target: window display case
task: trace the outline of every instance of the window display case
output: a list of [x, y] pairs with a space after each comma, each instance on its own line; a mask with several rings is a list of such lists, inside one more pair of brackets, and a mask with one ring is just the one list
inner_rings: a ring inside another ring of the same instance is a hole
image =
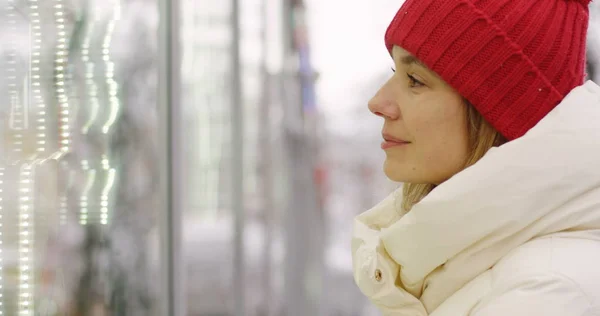
[[163, 183], [169, 175], [161, 149], [160, 137], [169, 126], [159, 114], [166, 105], [159, 100], [160, 59], [169, 57], [159, 54], [159, 2], [152, 0], [50, 0], [9, 0], [1, 2], [0, 53], [0, 257], [0, 315], [163, 315], [170, 304], [163, 288], [168, 288], [169, 265], [162, 259], [167, 251], [170, 228], [161, 226], [167, 212]]

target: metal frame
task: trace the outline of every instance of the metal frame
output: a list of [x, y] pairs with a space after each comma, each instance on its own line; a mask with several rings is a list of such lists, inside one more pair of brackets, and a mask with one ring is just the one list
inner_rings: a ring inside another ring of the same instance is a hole
[[[184, 280], [185, 272], [184, 258], [182, 248], [182, 172], [181, 168], [182, 156], [180, 123], [182, 118], [180, 97], [181, 93], [181, 50], [180, 17], [181, 9], [179, 0], [159, 0], [159, 30], [158, 79], [159, 134], [160, 188], [161, 199], [160, 218], [161, 257], [160, 282], [161, 294], [160, 315], [183, 316], [187, 314], [187, 306]], [[231, 74], [232, 96], [231, 102], [232, 138], [232, 207], [235, 218], [233, 248], [234, 252], [233, 277], [234, 312], [236, 316], [245, 315], [245, 280], [243, 239], [244, 221], [243, 150], [244, 136], [240, 49], [239, 0], [232, 0], [231, 24], [232, 28], [232, 53]]]
[[182, 152], [180, 144], [181, 138], [179, 127], [181, 120], [181, 104], [179, 99], [181, 90], [180, 18], [180, 0], [158, 0], [159, 4], [158, 57], [158, 98], [160, 183], [161, 205], [159, 209], [160, 240], [160, 287], [161, 293], [160, 316], [186, 316], [186, 300], [184, 278], [184, 267], [182, 245], [182, 234], [181, 157]]
[[240, 0], [232, 0], [231, 23], [232, 36], [231, 51], [231, 81], [232, 89], [231, 110], [232, 154], [231, 158], [232, 210], [234, 217], [233, 255], [234, 259], [233, 266], [233, 279], [234, 311], [235, 316], [244, 316], [246, 311], [245, 302], [245, 294], [246, 286], [245, 282], [244, 245], [243, 241], [245, 217], [244, 206], [244, 112], [242, 93], [242, 84], [241, 80], [242, 76], [240, 52], [240, 44], [241, 40], [240, 27]]

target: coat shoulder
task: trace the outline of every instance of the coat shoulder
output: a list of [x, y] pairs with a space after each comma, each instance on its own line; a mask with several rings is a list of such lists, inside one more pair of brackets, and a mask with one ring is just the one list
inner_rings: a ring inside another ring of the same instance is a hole
[[569, 306], [582, 311], [598, 313], [600, 309], [600, 239], [590, 238], [591, 234], [583, 235], [562, 233], [535, 239], [513, 250], [499, 261], [491, 270], [491, 292], [485, 300], [489, 301], [502, 297], [512, 297], [511, 299], [528, 297], [527, 301], [531, 304], [536, 300], [550, 307], [553, 300], [558, 304], [554, 295], [559, 293], [561, 299], [571, 298], [560, 304], [577, 304], [577, 307]]
[[513, 250], [499, 261], [492, 269], [492, 286], [496, 287], [509, 280], [532, 275], [546, 274], [559, 275], [569, 280], [581, 287], [583, 292], [592, 296], [600, 296], [600, 237], [596, 239], [586, 238], [572, 234], [565, 233], [552, 235], [535, 239]]

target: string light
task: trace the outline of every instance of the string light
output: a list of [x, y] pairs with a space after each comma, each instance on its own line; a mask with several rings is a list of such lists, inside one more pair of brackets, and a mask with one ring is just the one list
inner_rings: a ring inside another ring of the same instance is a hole
[[95, 66], [90, 57], [90, 45], [95, 26], [95, 21], [94, 12], [91, 10], [89, 22], [83, 42], [81, 51], [82, 59], [85, 65], [85, 75], [86, 85], [88, 89], [88, 98], [91, 112], [87, 121], [83, 124], [82, 131], [83, 135], [87, 134], [97, 118], [99, 109], [98, 92], [98, 88], [94, 79], [94, 70]]
[[21, 168], [20, 173], [19, 196], [19, 282], [18, 315], [33, 315], [33, 295], [32, 297], [34, 283], [33, 280], [33, 256], [32, 252], [34, 239], [33, 236], [34, 231], [33, 226], [33, 190], [33, 164], [24, 164]]
[[67, 221], [68, 203], [68, 194], [73, 183], [74, 171], [68, 168], [68, 163], [64, 160], [60, 162], [61, 171], [69, 174], [67, 184], [61, 187], [61, 194], [59, 200], [59, 225], [65, 225]]
[[108, 224], [109, 211], [108, 210], [110, 193], [114, 185], [116, 174], [116, 170], [110, 167], [108, 158], [105, 156], [103, 156], [102, 163], [102, 167], [105, 171], [107, 175], [105, 184], [102, 190], [100, 202], [100, 218], [101, 224], [106, 225]]
[[110, 49], [115, 26], [117, 21], [120, 20], [121, 8], [120, 0], [115, 0], [114, 5], [113, 17], [108, 23], [107, 28], [102, 47], [102, 58], [105, 63], [105, 74], [108, 93], [109, 107], [110, 108], [108, 118], [102, 128], [103, 134], [108, 134], [110, 128], [114, 123], [120, 110], [120, 103], [118, 97], [118, 85], [114, 78], [114, 64], [111, 60], [110, 55]]
[[[115, 65], [111, 60], [110, 51], [112, 39], [117, 21], [120, 20], [121, 10], [121, 5], [120, 0], [114, 0], [113, 10], [114, 8], [112, 19], [108, 22], [106, 31], [102, 46], [102, 59], [105, 64], [105, 79], [108, 95], [109, 112], [107, 120], [102, 128], [103, 134], [108, 134], [116, 120], [121, 107], [118, 95], [118, 84], [114, 79]], [[106, 178], [100, 199], [100, 221], [102, 225], [108, 225], [109, 209], [109, 201], [110, 193], [114, 185], [116, 174], [116, 169], [110, 167], [110, 161], [105, 153], [102, 157], [102, 167], [106, 173]]]
[[87, 175], [86, 183], [85, 184], [80, 197], [80, 225], [87, 225], [89, 221], [89, 193], [95, 181], [96, 175], [96, 169], [90, 169], [89, 163], [86, 159], [81, 162], [82, 168]]
[[[8, 39], [7, 44], [9, 48], [7, 54], [7, 61], [6, 70], [8, 74], [6, 79], [8, 84], [9, 108], [9, 128], [14, 132], [13, 137], [13, 144], [12, 149], [17, 157], [23, 150], [23, 133], [26, 123], [27, 116], [24, 110], [18, 86], [16, 63], [16, 40], [15, 38], [17, 30], [16, 26], [17, 22], [16, 18], [17, 14], [15, 7], [15, 0], [7, 0], [6, 20], [8, 24]], [[22, 85], [25, 90], [27, 85]]]
[[30, 29], [32, 41], [31, 54], [30, 79], [33, 95], [33, 102], [37, 105], [36, 146], [37, 153], [41, 154], [45, 153], [47, 149], [46, 138], [46, 106], [42, 95], [41, 82], [41, 73], [40, 69], [41, 63], [41, 49], [42, 37], [40, 11], [38, 3], [38, 0], [29, 0], [30, 18]]
[[56, 91], [59, 107], [59, 149], [68, 153], [70, 146], [69, 108], [69, 100], [68, 100], [66, 80], [68, 54], [67, 49], [67, 39], [65, 27], [65, 17], [63, 0], [55, 0], [55, 22], [57, 29], [57, 40], [55, 62]]

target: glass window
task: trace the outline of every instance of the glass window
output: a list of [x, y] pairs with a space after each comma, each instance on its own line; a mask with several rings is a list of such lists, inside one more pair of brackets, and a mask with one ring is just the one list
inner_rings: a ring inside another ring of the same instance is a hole
[[157, 142], [158, 125], [157, 106], [157, 41], [158, 11], [156, 1], [91, 0], [87, 1], [24, 1], [8, 0], [1, 3], [0, 53], [0, 206], [0, 315], [151, 315], [157, 313], [160, 299], [155, 275], [159, 272], [158, 200], [159, 194]]

